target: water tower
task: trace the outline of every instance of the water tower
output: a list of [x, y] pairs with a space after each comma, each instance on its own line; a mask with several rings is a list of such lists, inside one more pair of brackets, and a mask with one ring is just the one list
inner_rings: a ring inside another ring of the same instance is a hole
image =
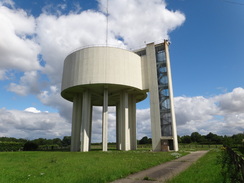
[[135, 150], [137, 145], [136, 132], [136, 103], [144, 100], [147, 96], [147, 92], [150, 92], [150, 108], [152, 136], [152, 147], [154, 151], [164, 151], [173, 150], [178, 151], [178, 147], [175, 118], [173, 103], [173, 94], [170, 65], [168, 46], [168, 40], [163, 43], [155, 45], [155, 43], [147, 44], [145, 48], [132, 52], [124, 49], [105, 46], [89, 47], [75, 51], [67, 56], [64, 62], [61, 96], [73, 103], [72, 125], [71, 142], [71, 151], [89, 151], [91, 142], [92, 116], [92, 106], [102, 106], [102, 137], [103, 151], [107, 151], [108, 121], [108, 106], [116, 106], [116, 141], [118, 150]]

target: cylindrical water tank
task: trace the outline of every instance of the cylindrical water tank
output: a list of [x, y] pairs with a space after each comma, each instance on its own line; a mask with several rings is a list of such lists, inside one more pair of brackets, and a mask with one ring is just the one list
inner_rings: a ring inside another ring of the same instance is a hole
[[139, 56], [133, 52], [123, 49], [111, 47], [107, 47], [90, 47], [79, 50], [74, 52], [67, 56], [64, 62], [63, 76], [62, 85], [62, 91], [61, 93], [62, 97], [70, 101], [73, 101], [73, 96], [77, 93], [81, 93], [85, 90], [89, 90], [93, 95], [93, 100], [92, 98], [93, 105], [102, 105], [104, 87], [108, 88], [109, 94], [109, 105], [115, 105], [119, 98], [119, 93], [124, 90], [125, 90], [132, 94], [136, 97], [136, 101], [138, 102], [146, 98], [146, 93], [143, 89], [142, 84], [142, 65], [140, 56]]

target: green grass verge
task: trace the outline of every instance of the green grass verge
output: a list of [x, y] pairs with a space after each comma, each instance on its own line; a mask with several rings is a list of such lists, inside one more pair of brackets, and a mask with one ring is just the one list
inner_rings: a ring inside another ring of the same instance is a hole
[[172, 153], [160, 152], [138, 151], [127, 151], [129, 152], [115, 151], [103, 152], [99, 151], [87, 152], [89, 153], [73, 152], [0, 152], [0, 182], [3, 183], [46, 183], [80, 183], [99, 182], [99, 183], [112, 181], [126, 176], [130, 174], [159, 164], [176, 158], [170, 154]]
[[180, 174], [169, 181], [166, 183], [197, 183], [195, 182], [204, 183], [218, 183], [223, 182], [223, 177], [221, 174], [221, 164], [219, 159], [221, 155], [221, 150], [217, 149], [214, 149], [209, 151], [206, 155], [201, 158], [195, 163], [192, 165], [185, 171]]

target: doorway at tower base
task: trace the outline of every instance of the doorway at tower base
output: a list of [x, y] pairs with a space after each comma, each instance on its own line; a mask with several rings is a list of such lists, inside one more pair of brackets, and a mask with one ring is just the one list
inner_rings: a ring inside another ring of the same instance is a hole
[[173, 143], [173, 139], [161, 139], [161, 151], [165, 152], [174, 151]]

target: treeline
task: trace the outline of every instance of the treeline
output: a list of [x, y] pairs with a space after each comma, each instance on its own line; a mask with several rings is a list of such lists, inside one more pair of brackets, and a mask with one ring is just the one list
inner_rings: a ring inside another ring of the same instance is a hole
[[[62, 140], [59, 138], [50, 139], [40, 138], [32, 140], [28, 140], [20, 138], [20, 139], [15, 138], [11, 137], [0, 137], [0, 151], [8, 151], [29, 150], [44, 150], [63, 149], [67, 149], [70, 147], [71, 143], [71, 136], [64, 136]], [[210, 133], [206, 135], [202, 135], [197, 132], [194, 132], [190, 135], [178, 136], [178, 142], [182, 144], [189, 144], [193, 143], [202, 144], [222, 144], [231, 147], [235, 146], [239, 144], [243, 144], [244, 134], [237, 134], [230, 136], [220, 136], [216, 134]], [[150, 144], [152, 143], [152, 139], [146, 136], [136, 142], [138, 142], [138, 144]]]
[[71, 137], [69, 136], [64, 136], [62, 140], [58, 138], [50, 139], [40, 138], [32, 140], [23, 139], [19, 139], [11, 137], [0, 137], [0, 151], [9, 151], [28, 150], [49, 150], [54, 149], [67, 148], [70, 146], [71, 142]]
[[[238, 144], [242, 144], [243, 142], [244, 137], [244, 133], [242, 134], [237, 134], [230, 136], [220, 136], [216, 134], [210, 132], [209, 134], [205, 135], [201, 135], [201, 134], [197, 132], [194, 132], [190, 135], [178, 136], [178, 142], [184, 144], [189, 144], [193, 143], [202, 144], [221, 144], [229, 146], [237, 145]], [[147, 137], [148, 136], [144, 136], [142, 139], [138, 140], [138, 144], [150, 144], [152, 143], [152, 139]]]
[[216, 134], [210, 133], [206, 135], [202, 135], [197, 132], [193, 132], [191, 135], [187, 135], [179, 137], [178, 135], [178, 142], [181, 143], [189, 144], [190, 143], [209, 144], [223, 144], [229, 146], [234, 146], [238, 144], [243, 144], [244, 134], [237, 134], [230, 136], [220, 136]]

